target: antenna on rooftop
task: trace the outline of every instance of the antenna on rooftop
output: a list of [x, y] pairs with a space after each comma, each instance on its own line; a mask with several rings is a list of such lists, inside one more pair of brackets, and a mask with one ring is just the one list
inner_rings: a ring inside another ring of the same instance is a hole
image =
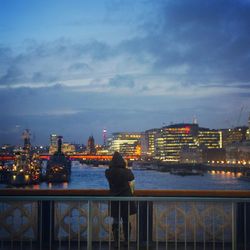
[[103, 132], [103, 146], [106, 146], [107, 135], [107, 131], [104, 127]]
[[198, 124], [198, 121], [196, 116], [193, 116], [193, 124]]

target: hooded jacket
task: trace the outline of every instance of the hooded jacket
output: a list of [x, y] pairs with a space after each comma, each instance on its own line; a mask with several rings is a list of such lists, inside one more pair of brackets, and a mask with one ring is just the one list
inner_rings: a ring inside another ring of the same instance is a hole
[[134, 176], [131, 170], [127, 168], [126, 169], [126, 164], [119, 152], [115, 152], [109, 167], [110, 168], [105, 171], [105, 175], [108, 181], [110, 189], [112, 195], [117, 196], [132, 196], [132, 193], [129, 185], [129, 181], [133, 181], [134, 180]]

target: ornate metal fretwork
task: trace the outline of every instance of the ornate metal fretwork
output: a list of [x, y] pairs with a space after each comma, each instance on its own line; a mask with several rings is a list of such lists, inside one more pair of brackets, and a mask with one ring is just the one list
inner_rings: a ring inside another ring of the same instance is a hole
[[162, 241], [195, 242], [210, 242], [217, 241], [229, 242], [231, 241], [232, 223], [232, 208], [230, 203], [210, 202], [155, 202], [153, 207], [154, 215], [153, 236], [153, 240]]
[[[169, 242], [173, 241], [184, 242], [232, 242], [232, 204], [224, 202], [192, 202], [187, 201], [179, 202], [161, 201], [159, 202], [153, 202], [152, 213], [153, 218], [152, 223], [149, 215], [143, 216], [134, 215], [130, 217], [132, 227], [131, 240], [136, 241], [138, 234], [138, 219], [142, 220], [152, 228], [152, 240], [160, 242]], [[94, 241], [108, 241], [112, 240], [112, 219], [110, 216], [110, 201], [55, 201], [52, 208], [54, 217], [52, 222], [54, 230], [54, 240], [59, 241], [87, 241], [89, 236], [87, 232], [92, 232], [91, 239]], [[40, 214], [38, 217], [39, 206], [42, 202], [19, 201], [11, 202], [0, 202], [0, 240], [36, 240], [38, 236], [39, 224], [41, 221]], [[140, 211], [139, 215], [142, 215], [142, 211]], [[123, 235], [121, 232], [121, 240]]]
[[20, 241], [33, 240], [37, 239], [37, 235], [38, 229], [37, 224], [38, 209], [37, 202], [27, 202], [19, 201], [21, 202], [14, 201], [12, 202], [0, 202], [0, 239], [5, 240]]

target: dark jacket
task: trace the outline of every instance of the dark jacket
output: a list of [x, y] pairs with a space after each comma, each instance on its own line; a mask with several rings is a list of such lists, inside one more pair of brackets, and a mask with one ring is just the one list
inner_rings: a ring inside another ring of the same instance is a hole
[[[134, 176], [131, 170], [126, 168], [126, 164], [124, 160], [121, 155], [117, 152], [115, 152], [111, 161], [109, 169], [105, 170], [105, 175], [108, 181], [110, 189], [112, 195], [117, 196], [133, 196], [128, 182], [134, 180]], [[113, 213], [111, 210], [111, 214], [114, 217], [113, 215], [117, 215], [117, 211], [114, 211], [115, 210], [117, 210], [117, 201], [115, 204], [114, 201], [111, 205], [111, 209], [113, 208]], [[130, 205], [130, 214], [132, 214], [136, 213], [136, 210], [134, 202], [130, 202], [129, 207]], [[128, 202], [122, 202], [122, 210], [121, 212], [127, 213], [128, 209], [124, 207], [128, 206]]]

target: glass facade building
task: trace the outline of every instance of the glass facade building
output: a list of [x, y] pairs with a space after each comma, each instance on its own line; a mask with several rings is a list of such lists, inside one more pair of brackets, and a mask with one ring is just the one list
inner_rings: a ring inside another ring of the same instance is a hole
[[182, 123], [166, 126], [160, 129], [153, 129], [145, 131], [145, 139], [147, 147], [147, 154], [148, 158], [164, 161], [171, 162], [183, 162], [183, 159], [194, 162], [202, 161], [201, 157], [202, 153], [202, 150], [222, 148], [222, 132], [217, 130], [212, 130], [205, 128], [201, 128], [195, 123], [191, 124], [187, 123]]
[[118, 132], [112, 134], [112, 139], [111, 137], [108, 141], [109, 150], [111, 154], [112, 153], [116, 151], [120, 152], [122, 155], [127, 156], [132, 155], [136, 155], [140, 154], [141, 150], [140, 151], [141, 145], [141, 141], [142, 133], [134, 132]]

